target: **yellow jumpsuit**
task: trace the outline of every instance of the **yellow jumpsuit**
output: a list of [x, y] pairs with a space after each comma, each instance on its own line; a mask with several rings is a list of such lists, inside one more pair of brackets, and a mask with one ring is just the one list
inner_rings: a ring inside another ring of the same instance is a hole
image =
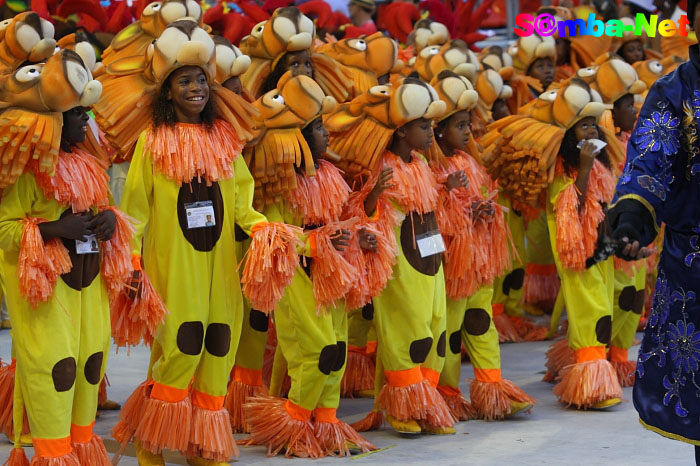
[[[216, 180], [210, 187], [194, 178], [189, 184], [176, 181], [155, 170], [149, 151], [145, 148], [145, 131], [137, 142], [122, 197], [123, 210], [138, 222], [132, 245], [132, 254], [143, 257], [144, 270], [170, 313], [156, 333], [151, 374], [152, 380], [133, 395], [148, 398], [143, 413], [130, 420], [122, 416], [144, 448], [158, 454], [164, 448], [181, 451], [189, 457], [200, 457], [226, 461], [235, 453], [228, 414], [223, 407], [229, 377], [238, 347], [243, 313], [243, 300], [237, 266], [234, 232], [236, 224], [249, 235], [255, 225], [266, 221], [265, 217], [252, 208], [254, 181], [242, 157], [237, 157], [233, 163], [233, 177]], [[212, 201], [215, 226], [188, 230], [185, 205], [196, 201]], [[173, 429], [152, 432], [162, 420], [162, 412], [168, 412]], [[222, 441], [217, 443], [211, 432], [202, 432], [205, 424], [214, 424]]]
[[634, 382], [634, 375], [636, 368], [636, 360], [629, 360], [628, 351], [633, 344], [645, 303], [646, 295], [646, 279], [647, 269], [644, 262], [635, 262], [629, 271], [616, 267], [614, 274], [615, 282], [612, 333], [608, 353], [608, 358], [616, 369], [621, 386], [632, 386]]

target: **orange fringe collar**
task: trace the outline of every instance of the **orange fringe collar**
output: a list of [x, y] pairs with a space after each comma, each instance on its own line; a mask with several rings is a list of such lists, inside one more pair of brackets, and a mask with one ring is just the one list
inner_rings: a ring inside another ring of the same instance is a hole
[[54, 199], [63, 205], [70, 205], [75, 213], [84, 212], [93, 207], [100, 207], [109, 205], [109, 179], [106, 173], [107, 166], [102, 162], [90, 154], [74, 147], [72, 152], [60, 151], [55, 170], [53, 175], [40, 171], [38, 162], [33, 161], [30, 166], [38, 185], [46, 197]]
[[314, 177], [297, 174], [297, 188], [285, 193], [285, 197], [295, 211], [300, 213], [305, 225], [324, 225], [338, 220], [349, 197], [351, 190], [341, 175], [341, 171], [332, 164], [324, 160], [318, 160], [319, 166]]
[[398, 156], [387, 150], [382, 157], [382, 163], [393, 170], [393, 186], [384, 192], [408, 212], [416, 212], [420, 214], [425, 214], [436, 210], [439, 198], [438, 183], [430, 168], [420, 155], [414, 152], [411, 161], [406, 163]]
[[179, 123], [173, 126], [161, 125], [155, 129], [151, 127], [147, 130], [146, 147], [149, 151], [155, 169], [167, 177], [180, 183], [190, 183], [195, 177], [199, 180], [205, 179], [208, 185], [218, 180], [231, 178], [234, 174], [232, 164], [239, 156], [244, 144], [239, 138], [230, 124], [218, 118], [212, 128], [208, 130], [203, 124], [189, 124]]

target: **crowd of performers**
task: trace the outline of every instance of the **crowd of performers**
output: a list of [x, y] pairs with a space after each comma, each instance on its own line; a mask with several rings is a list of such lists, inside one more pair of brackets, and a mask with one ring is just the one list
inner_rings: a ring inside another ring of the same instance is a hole
[[[619, 37], [522, 37], [509, 47], [474, 48], [476, 26], [489, 12], [489, 4], [425, 2], [388, 5], [388, 35], [367, 22], [339, 28], [328, 5], [318, 0], [269, 10], [242, 1], [235, 13], [224, 3], [206, 8], [192, 0], [165, 0], [138, 6], [137, 21], [120, 24], [132, 11], [121, 1], [99, 14], [99, 3], [43, 2], [0, 23], [0, 237], [2, 284], [12, 326], [12, 362], [0, 367], [0, 428], [14, 443], [9, 466], [111, 465], [102, 441], [93, 431], [98, 404], [107, 406], [104, 379], [111, 339], [119, 346], [150, 345], [151, 357], [146, 378], [126, 401], [112, 435], [124, 448], [133, 441], [141, 466], [163, 465], [163, 449], [181, 452], [191, 465], [222, 465], [240, 454], [233, 433], [248, 433], [242, 444], [267, 446], [269, 454], [315, 458], [376, 450], [361, 433], [387, 425], [402, 435], [455, 434], [455, 423], [472, 419], [500, 420], [532, 410], [536, 401], [502, 374], [499, 343], [555, 339], [547, 355], [545, 380], [565, 408], [604, 410], [621, 402], [623, 387], [635, 384], [634, 400], [644, 426], [667, 436], [700, 445], [697, 402], [700, 349], [695, 288], [700, 247], [696, 203], [687, 203], [699, 174], [700, 52], [691, 38], [664, 38], [660, 44], [626, 32]], [[341, 397], [373, 397], [373, 410], [353, 426], [337, 419]], [[611, 14], [591, 6], [541, 8], [561, 20]], [[462, 358], [469, 358], [475, 372], [466, 397], [460, 389]], [[628, 359], [637, 329], [647, 325], [638, 360]], [[375, 12], [372, 0], [351, 0], [353, 16]], [[550, 329], [537, 325], [526, 314], [552, 314]], [[60, 16], [69, 13], [83, 25], [77, 33]], [[97, 42], [115, 27], [105, 50]], [[694, 24], [695, 3], [688, 1], [689, 21]], [[31, 464], [22, 446], [34, 445]]]

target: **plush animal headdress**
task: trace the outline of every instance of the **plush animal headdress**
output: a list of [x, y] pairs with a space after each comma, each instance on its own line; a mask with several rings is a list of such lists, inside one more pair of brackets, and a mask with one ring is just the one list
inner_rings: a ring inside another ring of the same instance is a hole
[[[610, 50], [611, 52], [619, 54], [623, 45], [629, 42], [638, 41], [644, 44], [648, 36], [644, 31], [641, 35], [635, 35], [635, 19], [628, 17], [624, 17], [619, 19], [622, 23], [622, 27], [623, 33], [622, 37], [614, 37], [611, 43]], [[644, 52], [647, 58], [654, 58], [661, 59], [663, 56], [659, 52], [644, 46]]]
[[279, 201], [285, 193], [296, 188], [296, 176], [294, 167], [300, 167], [303, 159], [306, 176], [312, 176], [315, 172], [311, 150], [301, 131], [307, 125], [321, 116], [335, 110], [337, 103], [333, 97], [325, 96], [319, 85], [312, 79], [304, 75], [292, 77], [291, 72], [286, 72], [278, 83], [278, 88], [265, 94], [253, 104], [260, 111], [255, 123], [260, 134], [259, 141], [245, 152], [246, 160], [256, 181], [254, 206], [260, 210], [265, 206]]
[[171, 23], [184, 18], [191, 18], [201, 26], [202, 11], [199, 3], [193, 0], [164, 0], [149, 3], [141, 14], [140, 19], [129, 25], [116, 34], [110, 45], [102, 54], [102, 61], [106, 67], [118, 60], [128, 57], [141, 57], [152, 42], [161, 36], [164, 31]]
[[250, 65], [251, 61], [249, 57], [241, 52], [237, 47], [233, 45], [226, 39], [220, 36], [212, 36], [216, 47], [216, 82], [222, 84], [231, 77], [238, 77], [246, 71]]
[[633, 64], [633, 66], [638, 75], [639, 79], [643, 81], [649, 89], [653, 83], [655, 83], [657, 79], [664, 75], [664, 68], [660, 61], [656, 59], [649, 59], [644, 61], [639, 61]]
[[12, 18], [0, 22], [0, 73], [11, 72], [24, 62], [39, 62], [45, 60], [55, 53], [56, 42], [54, 38], [54, 27], [50, 22], [40, 18], [38, 14], [33, 12], [23, 12]]
[[609, 53], [601, 56], [593, 63], [596, 68], [595, 79], [590, 84], [601, 96], [605, 104], [611, 105], [626, 94], [641, 94], [647, 87], [643, 81], [639, 79], [635, 68], [614, 54]]
[[526, 73], [531, 65], [538, 59], [543, 58], [550, 58], [556, 63], [556, 48], [554, 38], [547, 36], [541, 36], [534, 32], [532, 35], [525, 37], [520, 37], [509, 51], [513, 60], [513, 65], [516, 70], [522, 73]]
[[422, 118], [435, 119], [445, 113], [446, 105], [431, 86], [416, 78], [404, 78], [397, 86], [387, 85], [373, 87], [366, 93], [341, 106], [338, 111], [329, 116], [325, 121], [325, 126], [331, 133], [330, 148], [342, 158], [338, 163], [349, 177], [371, 174], [376, 170], [381, 156], [388, 147], [395, 131], [409, 122]]
[[29, 160], [36, 159], [41, 171], [52, 173], [59, 153], [63, 120], [62, 113], [77, 106], [89, 106], [96, 102], [100, 95], [102, 88], [99, 82], [93, 79], [90, 71], [78, 54], [70, 50], [61, 50], [44, 63], [25, 65], [13, 72], [0, 76], [0, 103], [4, 108], [0, 116], [0, 152], [2, 152], [0, 168], [0, 187], [4, 187], [15, 182], [22, 173]]
[[84, 33], [81, 31], [79, 32], [70, 34], [63, 37], [57, 42], [56, 46], [60, 49], [67, 49], [75, 51], [80, 56], [84, 63], [91, 71], [93, 77], [98, 78], [104, 71], [104, 67], [101, 62], [97, 62], [97, 58], [94, 47], [88, 40]]
[[491, 124], [487, 133], [482, 137], [481, 142], [485, 149], [482, 155], [482, 159], [490, 174], [497, 179], [505, 194], [512, 199], [514, 209], [535, 212], [546, 207], [542, 195], [549, 183], [553, 180], [556, 161], [565, 132], [584, 117], [592, 116], [598, 119], [605, 109], [598, 93], [590, 88], [587, 83], [574, 77], [565, 87], [547, 92], [523, 108], [521, 114], [508, 116]]
[[478, 76], [475, 85], [475, 89], [479, 96], [480, 101], [481, 101], [486, 109], [490, 110], [497, 99], [507, 99], [511, 97], [513, 92], [512, 88], [506, 84], [504, 82], [501, 74], [492, 69], [484, 69]]
[[464, 41], [458, 39], [449, 41], [440, 47], [436, 46], [425, 47], [416, 57], [415, 69], [424, 81], [429, 82], [443, 71], [448, 70], [467, 77], [474, 83], [480, 65], [477, 56], [472, 52]]
[[232, 125], [241, 140], [248, 140], [252, 138], [254, 108], [242, 98], [229, 91], [223, 92], [221, 86], [215, 82], [216, 70], [216, 46], [211, 37], [191, 19], [183, 19], [170, 24], [159, 38], [150, 45], [141, 56], [123, 58], [107, 66], [104, 74], [100, 79], [104, 87], [103, 98], [93, 106], [97, 122], [118, 153], [119, 157], [128, 160], [138, 137], [151, 123], [151, 107], [162, 85], [173, 71], [184, 66], [199, 66], [204, 72], [210, 85], [210, 98], [214, 100], [218, 116]]
[[416, 52], [419, 52], [427, 46], [441, 46], [450, 40], [450, 33], [448, 29], [444, 24], [428, 19], [421, 19], [415, 23], [414, 30], [409, 37], [409, 43], [412, 39]]
[[503, 80], [508, 81], [513, 75], [514, 71], [512, 57], [506, 50], [499, 46], [490, 46], [482, 50], [482, 51], [479, 55], [479, 61], [484, 69], [491, 69], [497, 72]]

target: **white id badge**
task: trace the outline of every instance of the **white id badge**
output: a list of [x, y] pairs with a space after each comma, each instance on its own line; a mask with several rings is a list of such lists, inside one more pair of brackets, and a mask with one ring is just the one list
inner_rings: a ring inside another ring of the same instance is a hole
[[441, 253], [445, 251], [445, 246], [442, 235], [437, 231], [432, 231], [430, 232], [416, 236], [416, 242], [421, 258], [425, 258], [431, 256]]
[[86, 241], [82, 241], [76, 240], [76, 253], [80, 255], [85, 254], [92, 254], [99, 253], [99, 247], [98, 242], [94, 234], [86, 236]]
[[203, 201], [184, 204], [187, 220], [188, 229], [191, 229], [207, 227], [212, 227], [216, 225], [213, 205], [212, 201]]

